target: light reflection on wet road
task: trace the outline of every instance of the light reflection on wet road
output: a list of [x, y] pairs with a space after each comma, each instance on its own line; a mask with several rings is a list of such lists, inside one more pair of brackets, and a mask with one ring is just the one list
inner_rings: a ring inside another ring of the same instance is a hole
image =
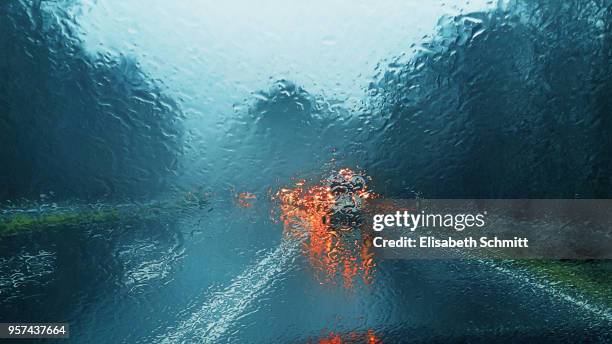
[[[76, 229], [65, 228], [46, 233], [48, 241], [32, 240], [37, 234], [10, 238], [2, 242], [3, 262], [14, 267], [11, 276], [30, 272], [35, 275], [12, 287], [2, 283], [2, 295], [22, 295], [18, 298], [3, 298], [4, 314], [13, 314], [24, 319], [46, 321], [66, 319], [71, 323], [72, 335], [70, 342], [240, 342], [300, 342], [327, 337], [329, 333], [365, 333], [372, 329], [383, 339], [394, 342], [398, 339], [420, 341], [483, 337], [525, 335], [534, 337], [556, 335], [572, 338], [607, 335], [611, 321], [552, 293], [477, 261], [382, 261], [377, 264], [372, 283], [356, 283], [349, 289], [341, 283], [321, 283], [297, 239], [281, 239], [282, 225], [237, 206], [230, 199], [217, 205], [213, 211], [165, 222], [140, 222], [125, 224], [120, 228], [111, 225]], [[5, 260], [16, 251], [39, 252], [35, 259], [22, 254], [18, 263]], [[67, 236], [82, 241], [82, 246], [62, 245]], [[4, 271], [1, 281], [8, 281]]]

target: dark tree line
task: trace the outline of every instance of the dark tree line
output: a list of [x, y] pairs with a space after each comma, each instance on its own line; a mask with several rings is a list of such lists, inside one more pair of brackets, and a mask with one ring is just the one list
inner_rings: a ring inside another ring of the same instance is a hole
[[[44, 10], [43, 6], [52, 6], [56, 4], [39, 1], [2, 1], [0, 5], [0, 122], [0, 200], [27, 198], [37, 198], [39, 194], [54, 192], [57, 198], [107, 199], [151, 196], [162, 190], [177, 167], [177, 159], [181, 154], [181, 113], [176, 103], [165, 95], [157, 84], [144, 75], [135, 61], [127, 57], [91, 56], [83, 49], [82, 43], [70, 29], [70, 19], [64, 10]], [[57, 6], [72, 6], [68, 2]]]
[[379, 81], [371, 86], [373, 115], [382, 120], [386, 128], [375, 148], [382, 159], [370, 173], [381, 175], [400, 194], [415, 190], [426, 197], [533, 197], [568, 198], [611, 197], [612, 100], [611, 39], [611, 1], [542, 1], [515, 1], [491, 11], [471, 13], [440, 19], [438, 35], [421, 46], [408, 64], [392, 63]]
[[[225, 170], [248, 182], [270, 182], [273, 178], [315, 168], [329, 160], [331, 152], [350, 165], [364, 167], [384, 194], [408, 197], [417, 192], [426, 197], [612, 197], [612, 109], [611, 30], [612, 0], [529, 1], [516, 0], [492, 10], [440, 18], [437, 35], [415, 48], [416, 52], [407, 63], [400, 59], [389, 64], [379, 81], [371, 85], [366, 109], [348, 117], [347, 110], [316, 97], [287, 81], [277, 81], [269, 91], [264, 91], [228, 135], [226, 152], [242, 146], [234, 155], [218, 158], [215, 163], [225, 164]], [[163, 189], [178, 167], [182, 138], [181, 115], [178, 105], [141, 71], [136, 62], [126, 57], [89, 56], [61, 16], [64, 11], [42, 11], [43, 2], [8, 1], [0, 3], [0, 147], [0, 199], [30, 198], [51, 191], [67, 197], [94, 198], [151, 196]]]

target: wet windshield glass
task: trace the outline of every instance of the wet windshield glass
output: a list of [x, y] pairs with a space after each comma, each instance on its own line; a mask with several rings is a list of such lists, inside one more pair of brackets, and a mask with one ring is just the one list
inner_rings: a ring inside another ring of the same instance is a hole
[[[72, 343], [141, 342], [322, 342], [397, 342], [411, 333], [416, 341], [438, 341], [520, 331], [545, 335], [553, 332], [577, 341], [584, 334], [610, 333], [610, 263], [594, 263], [586, 269], [598, 277], [585, 282], [579, 278], [585, 266], [567, 262], [533, 267], [549, 279], [540, 289], [524, 271], [478, 261], [436, 261], [376, 260], [370, 235], [359, 231], [366, 205], [374, 199], [457, 198], [611, 198], [611, 9], [610, 1], [353, 1], [249, 1], [15, 0], [0, 4], [0, 322], [70, 322]], [[593, 296], [588, 307], [552, 286], [569, 283]]]

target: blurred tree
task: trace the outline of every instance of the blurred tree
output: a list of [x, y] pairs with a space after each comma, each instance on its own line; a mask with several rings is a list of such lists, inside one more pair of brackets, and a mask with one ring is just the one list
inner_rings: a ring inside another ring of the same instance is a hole
[[610, 165], [612, 78], [609, 42], [611, 1], [527, 1], [518, 0], [502, 2], [493, 10], [440, 18], [437, 36], [415, 48], [413, 56], [407, 64], [398, 59], [391, 63], [378, 82], [371, 85], [373, 112], [385, 129], [378, 151], [383, 160], [368, 171], [373, 175], [381, 175], [397, 194], [405, 196], [405, 184], [426, 197], [537, 198], [612, 197]]
[[83, 48], [75, 33], [66, 6], [74, 6], [69, 2], [50, 3], [41, 1], [5, 1], [0, 3], [0, 104], [0, 200], [22, 198], [37, 198], [39, 194], [53, 192], [60, 198], [74, 197], [91, 199], [151, 196], [163, 190], [176, 168], [181, 151], [181, 113], [177, 103], [162, 94], [161, 88], [143, 74], [135, 61], [125, 57], [116, 58], [108, 55], [90, 56]]

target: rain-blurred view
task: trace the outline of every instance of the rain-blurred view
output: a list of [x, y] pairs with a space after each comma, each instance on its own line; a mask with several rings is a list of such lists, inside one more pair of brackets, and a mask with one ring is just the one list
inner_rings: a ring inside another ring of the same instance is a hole
[[608, 260], [381, 260], [371, 251], [368, 239], [355, 228], [337, 225], [356, 217], [369, 198], [612, 199], [612, 0], [445, 0], [321, 1], [1, 0], [0, 5], [0, 323], [70, 323], [70, 338], [46, 340], [59, 343], [203, 343], [612, 342], [612, 262]]

